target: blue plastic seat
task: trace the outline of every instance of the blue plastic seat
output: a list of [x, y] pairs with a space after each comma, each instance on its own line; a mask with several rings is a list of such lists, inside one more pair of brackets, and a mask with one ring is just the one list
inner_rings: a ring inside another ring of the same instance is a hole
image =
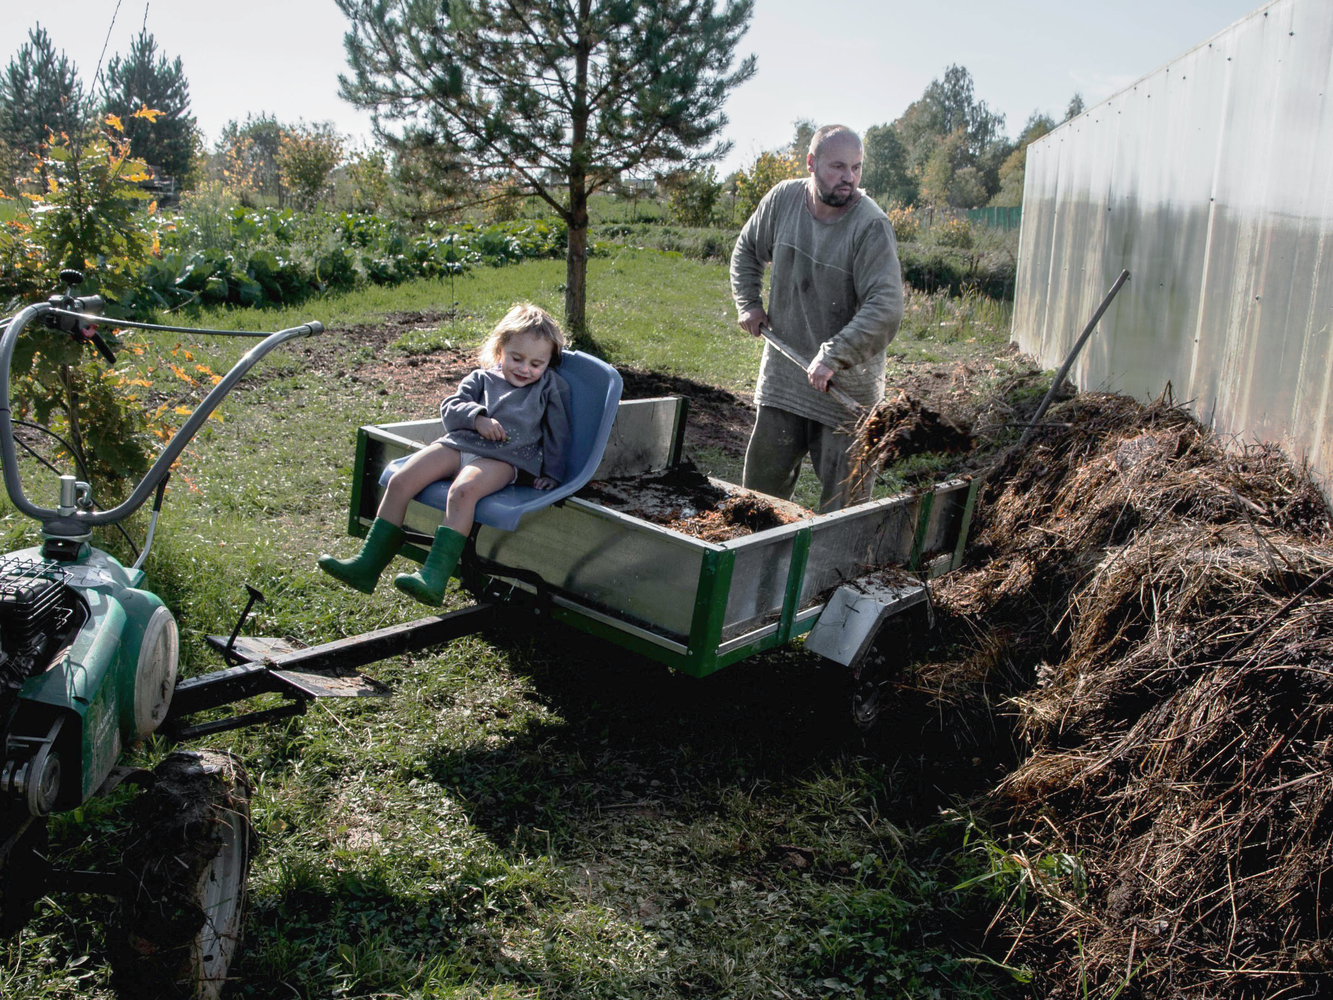
[[[609, 364], [584, 352], [568, 350], [563, 352], [559, 372], [570, 385], [572, 434], [566, 480], [551, 490], [538, 490], [529, 486], [512, 485], [482, 499], [476, 506], [476, 522], [503, 530], [514, 531], [525, 513], [542, 508], [573, 494], [590, 480], [599, 465], [616, 417], [622, 389], [622, 377]], [[416, 502], [444, 511], [451, 479], [430, 484], [415, 497]], [[406, 461], [406, 457], [387, 464], [379, 480], [381, 486], [387, 485], [389, 478]]]

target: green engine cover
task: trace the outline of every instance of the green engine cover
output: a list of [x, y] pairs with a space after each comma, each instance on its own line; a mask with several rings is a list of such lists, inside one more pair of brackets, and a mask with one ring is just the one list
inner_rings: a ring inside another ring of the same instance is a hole
[[[145, 633], [163, 604], [156, 595], [135, 588], [144, 578], [140, 572], [126, 569], [116, 558], [91, 547], [77, 562], [49, 564], [65, 573], [67, 583], [86, 603], [90, 616], [71, 643], [46, 671], [27, 680], [19, 692], [21, 700], [68, 712], [59, 743], [63, 773], [58, 808], [68, 808], [86, 801], [99, 787], [115, 765], [124, 744], [145, 735], [135, 721], [136, 676]], [[15, 553], [7, 558], [42, 560], [39, 548]], [[76, 720], [78, 732], [70, 732]]]

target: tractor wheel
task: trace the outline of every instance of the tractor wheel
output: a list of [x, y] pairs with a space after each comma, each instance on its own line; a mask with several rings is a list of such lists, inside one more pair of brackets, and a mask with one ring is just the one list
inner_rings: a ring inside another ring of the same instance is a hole
[[155, 782], [136, 799], [129, 843], [123, 855], [124, 882], [111, 949], [114, 986], [123, 997], [158, 997], [185, 1000], [216, 1000], [222, 993], [241, 936], [247, 878], [254, 839], [249, 808], [251, 789], [243, 767], [233, 755], [218, 751], [176, 751], [155, 768]]

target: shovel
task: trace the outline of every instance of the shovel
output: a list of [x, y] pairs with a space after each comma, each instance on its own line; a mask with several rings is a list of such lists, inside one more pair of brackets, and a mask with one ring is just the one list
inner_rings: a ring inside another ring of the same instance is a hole
[[[770, 327], [762, 327], [760, 331], [764, 338], [781, 354], [807, 372], [811, 362], [803, 358], [793, 349], [774, 335]], [[865, 407], [841, 389], [830, 383], [827, 390], [829, 394], [859, 418], [865, 413]]]

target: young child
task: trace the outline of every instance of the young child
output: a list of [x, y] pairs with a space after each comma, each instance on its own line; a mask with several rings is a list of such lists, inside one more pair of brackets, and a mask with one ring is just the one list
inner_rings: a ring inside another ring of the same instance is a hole
[[392, 475], [361, 551], [349, 560], [322, 554], [317, 563], [322, 570], [362, 592], [370, 593], [405, 538], [402, 526], [409, 501], [430, 483], [453, 477], [442, 526], [437, 531], [428, 557], [418, 572], [396, 575], [393, 585], [425, 604], [438, 606], [472, 528], [476, 504], [482, 498], [518, 481], [542, 489], [554, 488], [566, 474], [566, 449], [571, 432], [569, 384], [556, 372], [564, 343], [563, 333], [550, 315], [537, 306], [521, 303], [502, 318], [481, 348], [479, 359], [485, 367], [474, 370], [440, 406], [445, 435], [413, 455]]

